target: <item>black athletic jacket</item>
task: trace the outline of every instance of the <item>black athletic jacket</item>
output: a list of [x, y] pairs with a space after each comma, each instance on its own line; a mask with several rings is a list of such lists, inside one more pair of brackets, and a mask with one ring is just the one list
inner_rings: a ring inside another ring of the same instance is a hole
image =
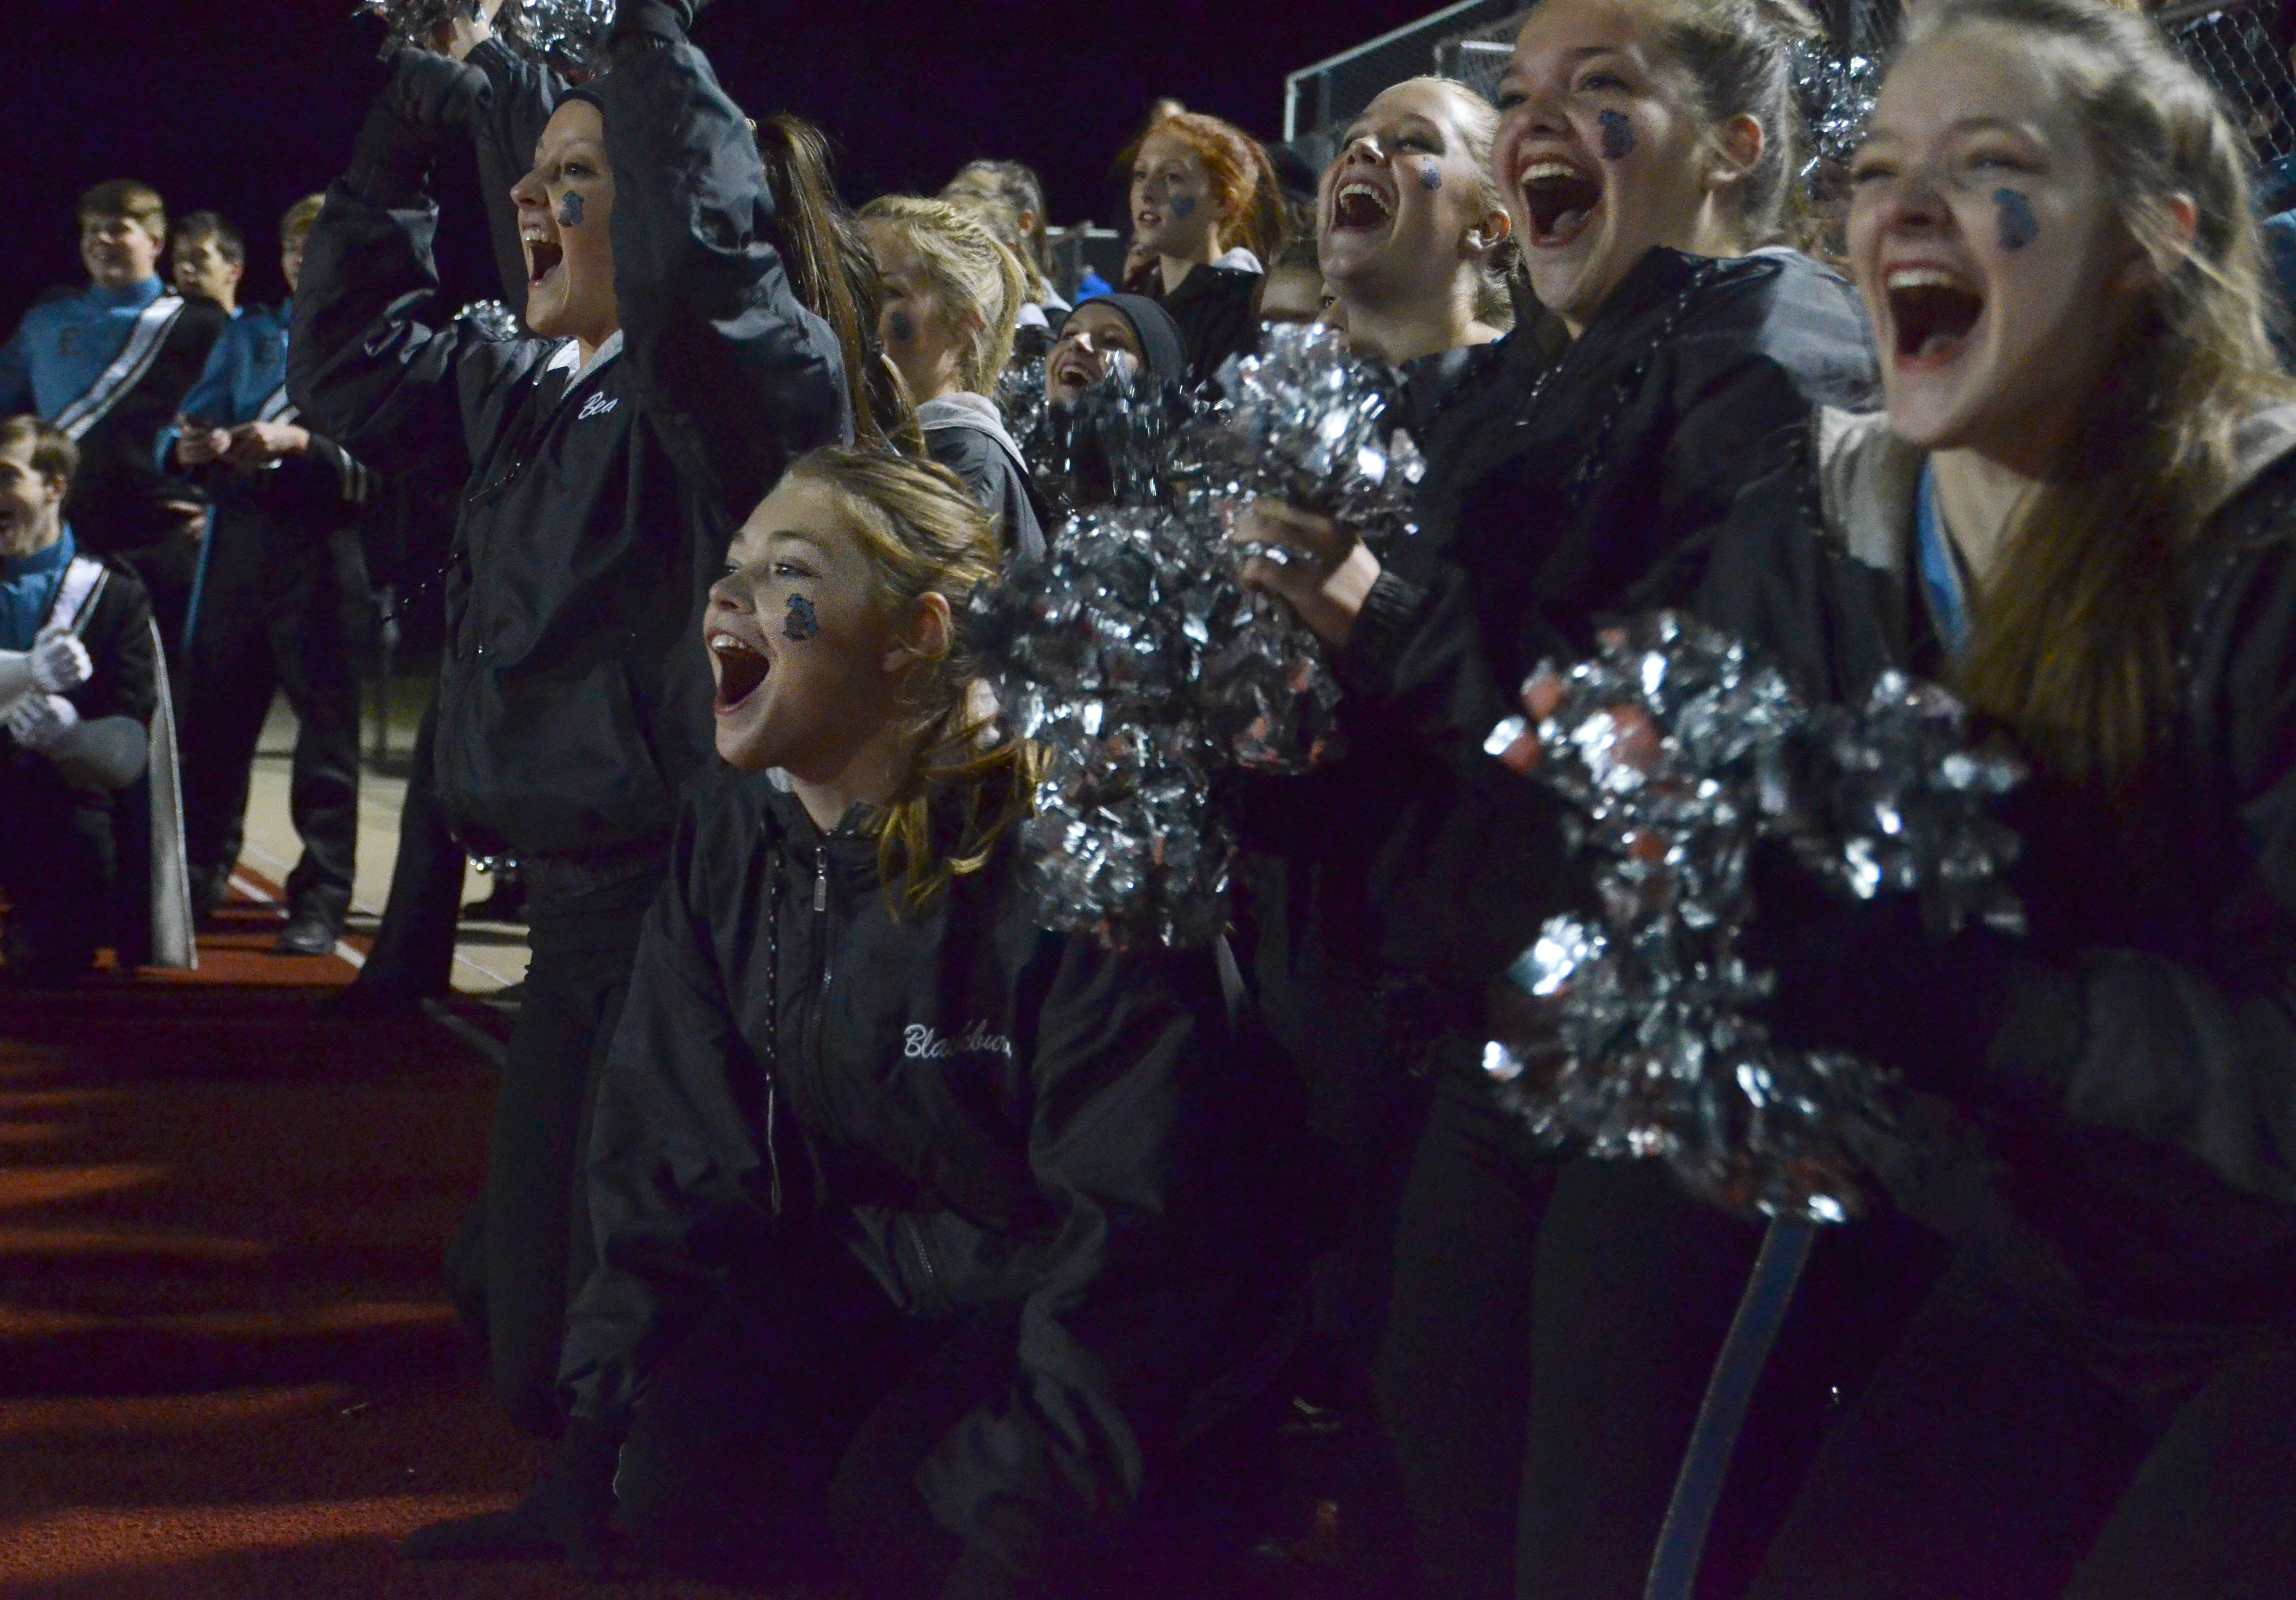
[[1201, 384], [1212, 379], [1230, 357], [1257, 349], [1259, 337], [1259, 305], [1266, 280], [1264, 271], [1243, 252], [1231, 252], [1222, 264], [1200, 264], [1192, 269], [1177, 290], [1166, 295], [1160, 273], [1152, 266], [1140, 278], [1137, 291], [1160, 301], [1181, 328], [1187, 357], [1189, 382]]
[[1350, 753], [1326, 782], [1262, 788], [1249, 810], [1251, 841], [1283, 861], [1279, 934], [1261, 944], [1256, 965], [1274, 1027], [1292, 1050], [1319, 1051], [1317, 1017], [1377, 1000], [1360, 1029], [1377, 1029], [1382, 1048], [1423, 1067], [1437, 1046], [1475, 1084], [1488, 985], [1577, 892], [1583, 873], [1566, 852], [1557, 803], [1480, 751], [1490, 727], [1514, 710], [1518, 685], [1542, 660], [1585, 657], [1601, 619], [1682, 600], [1705, 543], [1743, 488], [1793, 457], [1816, 406], [1860, 400], [1874, 381], [1869, 341], [1849, 285], [1808, 258], [1785, 250], [1716, 260], [1655, 248], [1635, 267], [1578, 340], [1559, 344], [1551, 323], [1528, 322], [1499, 344], [1414, 372], [1408, 396], [1429, 459], [1420, 535], [1392, 550], [1340, 665]]
[[725, 775], [702, 789], [680, 822], [668, 881], [650, 915], [596, 1104], [589, 1189], [601, 1263], [570, 1313], [562, 1373], [573, 1417], [619, 1430], [653, 1366], [783, 1217], [816, 1216], [837, 1232], [904, 1312], [927, 1318], [1003, 1301], [1021, 1303], [1019, 1370], [1009, 1394], [961, 1422], [928, 1458], [918, 1484], [939, 1522], [967, 1539], [991, 1544], [1015, 1519], [1069, 1526], [1128, 1504], [1236, 1348], [1236, 1307], [1270, 1292], [1274, 1212], [1237, 1213], [1241, 1161], [1214, 1149], [1215, 1138], [1271, 1142], [1227, 1104], [1235, 1082], [1218, 981], [1207, 953], [1111, 954], [1089, 939], [1039, 931], [1008, 846], [922, 912], [893, 915], [859, 811], [828, 836], [764, 775]]
[[291, 391], [310, 422], [367, 461], [393, 464], [453, 454], [456, 423], [474, 465], [461, 508], [447, 589], [448, 641], [438, 699], [438, 786], [450, 814], [473, 848], [529, 856], [607, 852], [667, 839], [683, 784], [712, 764], [711, 680], [698, 632], [701, 610], [733, 532], [798, 452], [851, 438], [838, 345], [829, 327], [797, 303], [773, 241], [774, 208], [747, 123], [693, 46], [669, 44], [637, 53], [595, 83], [616, 189], [612, 231], [621, 349], [570, 384], [573, 342], [490, 339], [471, 320], [445, 320], [431, 248], [437, 209], [418, 193], [361, 194], [338, 181], [311, 235], [291, 346]]
[[[1922, 946], [1879, 955], [1864, 986], [1891, 990], [1899, 1061], [1917, 1097], [1910, 1119], [1923, 1138], [1882, 1175], [1905, 1209], [1971, 1246], [1986, 1271], [2082, 1331], [2083, 1354], [2122, 1382], [2154, 1385], [2273, 1325], [2296, 1328], [2296, 408], [2259, 416], [2244, 439], [2251, 478], [2210, 521], [2185, 566], [2174, 705], [2155, 737], [2155, 768], [2132, 813], [2117, 816], [2087, 792], [2037, 777], [2005, 808], [2027, 848], [2013, 877], [2033, 930], [2013, 948], [1964, 940], [1962, 956]], [[1918, 585], [1907, 583], [1917, 453], [1889, 438], [1884, 419], [1824, 414], [1812, 455], [1751, 489], [1718, 543], [1699, 604], [1709, 618], [1760, 642], [1814, 693], [1855, 699], [1893, 664], [1933, 671], [1940, 655]]]

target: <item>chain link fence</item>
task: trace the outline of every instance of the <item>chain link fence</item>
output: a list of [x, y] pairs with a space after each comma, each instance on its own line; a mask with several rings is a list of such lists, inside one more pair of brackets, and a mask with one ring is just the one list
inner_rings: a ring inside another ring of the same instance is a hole
[[[1287, 80], [1285, 138], [1318, 168], [1335, 152], [1338, 134], [1380, 91], [1406, 78], [1430, 73], [1458, 80], [1492, 96], [1528, 8], [1519, 0], [1466, 0], [1293, 74]], [[2176, 4], [2156, 12], [2156, 21], [2189, 63], [2215, 86], [2255, 146], [2267, 192], [2296, 189], [2296, 77], [2278, 21], [2276, 0], [2245, 0], [2234, 4]], [[1814, 9], [1841, 53], [1874, 59], [1885, 58], [1896, 42], [1903, 12], [1900, 0], [1816, 0]]]
[[1522, 0], [1461, 0], [1410, 24], [1289, 75], [1287, 79], [1283, 138], [1319, 169], [1336, 152], [1337, 135], [1380, 92], [1401, 80], [1435, 71], [1439, 48], [1449, 40], [1484, 31], [1518, 17], [1526, 10]]
[[2218, 90], [2235, 122], [2247, 133], [2264, 168], [2267, 189], [2287, 187], [2292, 158], [2296, 158], [2296, 72], [2292, 72], [2285, 40], [2277, 26], [2276, 7], [2261, 4], [2234, 5], [2185, 5], [2162, 11], [2156, 19], [2187, 62]]

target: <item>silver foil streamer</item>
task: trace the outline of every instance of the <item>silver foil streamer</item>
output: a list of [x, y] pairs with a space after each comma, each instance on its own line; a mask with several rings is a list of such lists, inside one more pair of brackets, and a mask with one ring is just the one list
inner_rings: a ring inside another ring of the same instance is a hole
[[499, 342], [526, 337], [524, 328], [518, 316], [503, 302], [497, 299], [485, 299], [466, 304], [457, 315], [457, 319], [470, 324], [488, 340]]
[[1560, 677], [1561, 704], [1534, 727], [1519, 717], [1494, 728], [1486, 749], [1503, 757], [1535, 740], [1538, 776], [1571, 805], [1579, 848], [1595, 859], [1596, 915], [1552, 917], [1499, 986], [1484, 1064], [1510, 1105], [1550, 1145], [1582, 1141], [1595, 1155], [1661, 1158], [1693, 1193], [1732, 1210], [1841, 1222], [1861, 1209], [1858, 1151], [1891, 1136], [1888, 1074], [1847, 1054], [1789, 1050], [1772, 1039], [1754, 1012], [1773, 991], [1773, 974], [1748, 966], [1737, 947], [1756, 910], [1747, 866], [1757, 839], [1779, 838], [1824, 884], [1849, 898], [1898, 891], [1920, 896], [1926, 923], [1942, 934], [1976, 917], [2008, 930], [2020, 926], [2015, 898], [2001, 879], [2019, 843], [1984, 808], [2024, 775], [2013, 758], [1969, 747], [1959, 707], [1943, 691], [1890, 674], [1860, 708], [1809, 708], [1741, 644], [1692, 620], [1661, 612], [1605, 636], [1599, 654]]
[[1046, 358], [1014, 357], [998, 377], [993, 398], [1013, 438], [1021, 447], [1024, 462], [1034, 463], [1040, 454], [1049, 404], [1046, 393]]
[[1859, 53], [1837, 53], [1823, 41], [1797, 41], [1792, 48], [1792, 67], [1796, 96], [1809, 129], [1813, 152], [1803, 171], [1805, 182], [1814, 178], [1822, 164], [1845, 165], [1856, 151], [1874, 106], [1881, 73], [1879, 62]]
[[[491, 22], [495, 36], [507, 49], [566, 76], [578, 78], [591, 75], [616, 12], [616, 0], [504, 0]], [[387, 29], [381, 53], [386, 59], [402, 48], [436, 49], [441, 34], [456, 20], [474, 20], [481, 13], [477, 0], [365, 0], [359, 9], [381, 16]]]
[[1181, 437], [1182, 472], [1196, 490], [1239, 508], [1259, 497], [1282, 499], [1352, 527], [1377, 549], [1414, 529], [1414, 498], [1426, 468], [1408, 434], [1397, 426], [1391, 377], [1385, 370], [1349, 355], [1339, 332], [1317, 324], [1272, 324], [1263, 328], [1259, 353], [1232, 358], [1218, 378], [1223, 398]]
[[1394, 534], [1408, 525], [1409, 494], [1420, 472], [1416, 451], [1384, 422], [1388, 404], [1377, 370], [1350, 357], [1334, 339], [1279, 339], [1262, 357], [1230, 368], [1228, 398], [1195, 403], [1137, 393], [1120, 377], [1103, 382], [1075, 408], [1054, 408], [1040, 438], [1047, 488], [1074, 489], [1088, 470], [1103, 476], [1114, 503], [1088, 504], [1052, 533], [1046, 566], [974, 598], [972, 627], [992, 664], [992, 683], [1019, 731], [1047, 751], [1047, 770], [1027, 838], [1047, 925], [1095, 932], [1114, 944], [1201, 945], [1221, 931], [1234, 838], [1213, 803], [1220, 772], [1304, 773], [1335, 754], [1338, 692], [1319, 643], [1283, 603], [1245, 585], [1241, 570], [1251, 551], [1229, 537], [1242, 512], [1262, 495], [1278, 495]]

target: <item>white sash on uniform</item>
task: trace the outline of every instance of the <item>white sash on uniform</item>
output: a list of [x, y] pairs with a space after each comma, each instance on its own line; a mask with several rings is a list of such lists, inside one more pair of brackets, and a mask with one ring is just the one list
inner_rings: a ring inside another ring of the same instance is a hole
[[59, 413], [52, 424], [77, 441], [105, 416], [118, 402], [149, 370], [186, 302], [172, 291], [165, 291], [140, 314], [122, 351], [86, 391]]

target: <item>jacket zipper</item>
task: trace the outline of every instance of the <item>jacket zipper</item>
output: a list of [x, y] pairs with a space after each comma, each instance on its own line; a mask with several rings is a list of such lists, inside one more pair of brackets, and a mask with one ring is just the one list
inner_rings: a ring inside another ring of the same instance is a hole
[[900, 1230], [907, 1239], [924, 1274], [927, 1287], [933, 1303], [931, 1309], [939, 1310], [943, 1300], [938, 1282], [938, 1275], [922, 1239], [921, 1224], [905, 1222]]
[[765, 1116], [765, 1140], [772, 1215], [778, 1218], [784, 1211], [783, 1186], [779, 1160], [777, 1132], [779, 1012], [780, 907], [782, 898], [782, 876], [777, 870], [771, 874], [767, 912], [767, 967], [765, 984], [768, 1007]]

